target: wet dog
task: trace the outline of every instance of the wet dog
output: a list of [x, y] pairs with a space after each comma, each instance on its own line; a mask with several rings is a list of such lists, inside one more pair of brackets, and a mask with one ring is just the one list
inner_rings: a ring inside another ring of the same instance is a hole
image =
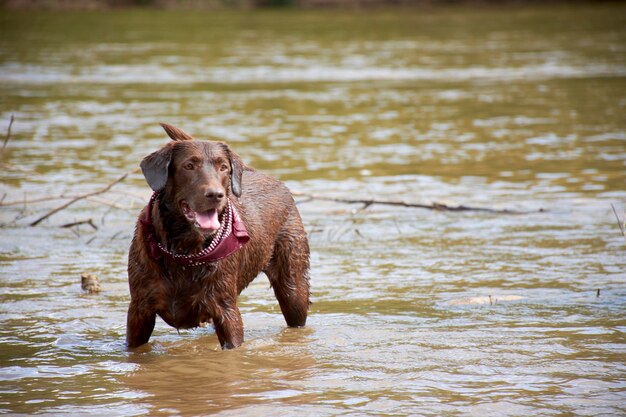
[[237, 304], [237, 297], [261, 271], [267, 275], [288, 327], [300, 327], [305, 325], [309, 303], [309, 249], [307, 236], [293, 198], [284, 184], [245, 165], [237, 154], [222, 142], [198, 141], [182, 130], [170, 125], [162, 124], [172, 142], [144, 158], [141, 167], [146, 180], [154, 192], [149, 204], [140, 214], [129, 252], [128, 273], [131, 298], [127, 318], [126, 346], [133, 348], [148, 342], [154, 328], [156, 315], [175, 328], [193, 328], [211, 320], [222, 348], [234, 348], [244, 343], [243, 324]]

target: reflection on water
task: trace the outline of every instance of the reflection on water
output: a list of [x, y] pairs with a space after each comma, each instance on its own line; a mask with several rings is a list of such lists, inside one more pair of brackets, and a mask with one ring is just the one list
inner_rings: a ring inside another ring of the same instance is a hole
[[[623, 5], [569, 7], [455, 8], [395, 12], [210, 12], [5, 13], [0, 16], [0, 128], [15, 114], [11, 138], [0, 159], [0, 275], [0, 411], [12, 414], [203, 415], [624, 415], [626, 279], [624, 246], [609, 203], [623, 213], [626, 203], [625, 30]], [[65, 200], [37, 200], [46, 196], [76, 195], [102, 188], [167, 140], [157, 122], [178, 124], [198, 137], [227, 140], [246, 162], [287, 182], [293, 190], [336, 197], [448, 203], [532, 211], [527, 215], [461, 214], [374, 205], [367, 207], [301, 199], [299, 206], [311, 238], [313, 302], [307, 329], [287, 329], [266, 278], [261, 276], [239, 298], [247, 342], [238, 350], [222, 352], [211, 327], [178, 333], [159, 321], [150, 344], [131, 354], [123, 346], [128, 298], [125, 258], [136, 215], [151, 194], [137, 173], [108, 192], [76, 203], [33, 229], [26, 225]], [[79, 275], [87, 270], [101, 277], [103, 293], [81, 294]], [[95, 224], [65, 228], [59, 225], [89, 219]]]
[[290, 406], [306, 405], [316, 400], [316, 394], [303, 392], [303, 382], [310, 379], [316, 364], [314, 359], [307, 351], [307, 334], [312, 333], [310, 329], [295, 331], [288, 329], [270, 338], [250, 340], [243, 348], [228, 352], [221, 352], [213, 337], [199, 338], [167, 346], [155, 344], [151, 347], [153, 353], [162, 354], [158, 361], [144, 353], [130, 356], [130, 361], [139, 365], [136, 371], [123, 377], [122, 381], [134, 389], [158, 398], [158, 409], [151, 410], [151, 414], [183, 409], [190, 414], [211, 413], [232, 408], [250, 407], [252, 412], [259, 405], [279, 400]]

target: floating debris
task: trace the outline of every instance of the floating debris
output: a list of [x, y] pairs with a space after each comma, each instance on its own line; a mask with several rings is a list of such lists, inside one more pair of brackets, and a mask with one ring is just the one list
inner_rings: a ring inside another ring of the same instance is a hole
[[83, 290], [92, 293], [97, 293], [101, 291], [101, 289], [98, 277], [96, 275], [85, 273], [81, 273], [81, 285]]
[[483, 305], [487, 304], [492, 305], [496, 304], [499, 302], [514, 301], [524, 299], [524, 297], [515, 295], [492, 296], [476, 297], [471, 297], [458, 299], [449, 301], [448, 304], [453, 305]]

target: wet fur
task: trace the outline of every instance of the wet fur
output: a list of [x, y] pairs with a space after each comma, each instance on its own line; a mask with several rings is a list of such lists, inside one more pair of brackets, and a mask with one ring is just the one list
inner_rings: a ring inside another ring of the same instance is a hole
[[[181, 253], [197, 253], [212, 239], [194, 229], [180, 211], [176, 199], [179, 194], [188, 189], [202, 205], [202, 197], [197, 195], [206, 184], [225, 190], [225, 196], [236, 208], [250, 236], [250, 241], [239, 250], [226, 258], [206, 266], [184, 267], [163, 258], [157, 260], [151, 259], [146, 227], [138, 220], [129, 253], [128, 272], [131, 297], [127, 320], [127, 346], [132, 349], [149, 341], [157, 315], [176, 329], [196, 327], [212, 320], [222, 348], [233, 348], [243, 343], [243, 323], [237, 304], [237, 297], [261, 271], [267, 275], [287, 324], [292, 327], [305, 326], [309, 302], [309, 250], [307, 237], [299, 214], [289, 190], [282, 183], [243, 164], [238, 156], [225, 144], [219, 142], [195, 141], [188, 134], [170, 125], [163, 125], [167, 133], [174, 141], [144, 159], [142, 165], [147, 181], [155, 191], [161, 191], [161, 197], [153, 207], [152, 217], [157, 239], [171, 250]], [[181, 181], [184, 176], [177, 165], [192, 152], [206, 154], [205, 169], [199, 179], [188, 175]], [[227, 158], [231, 168], [222, 175], [208, 161], [214, 157]]]

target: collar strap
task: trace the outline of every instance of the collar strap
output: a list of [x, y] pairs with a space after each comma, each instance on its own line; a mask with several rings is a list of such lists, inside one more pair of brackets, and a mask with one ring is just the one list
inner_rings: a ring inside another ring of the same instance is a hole
[[147, 231], [147, 239], [150, 249], [149, 253], [151, 258], [156, 261], [162, 258], [167, 259], [181, 266], [199, 266], [215, 262], [228, 256], [240, 249], [248, 242], [250, 238], [244, 224], [239, 215], [235, 207], [229, 200], [223, 217], [222, 224], [214, 236], [208, 247], [195, 254], [177, 254], [171, 251], [157, 240], [154, 225], [152, 221], [152, 211], [155, 203], [159, 197], [159, 193], [155, 192], [152, 196], [146, 208], [144, 216], [139, 219], [141, 223]]

